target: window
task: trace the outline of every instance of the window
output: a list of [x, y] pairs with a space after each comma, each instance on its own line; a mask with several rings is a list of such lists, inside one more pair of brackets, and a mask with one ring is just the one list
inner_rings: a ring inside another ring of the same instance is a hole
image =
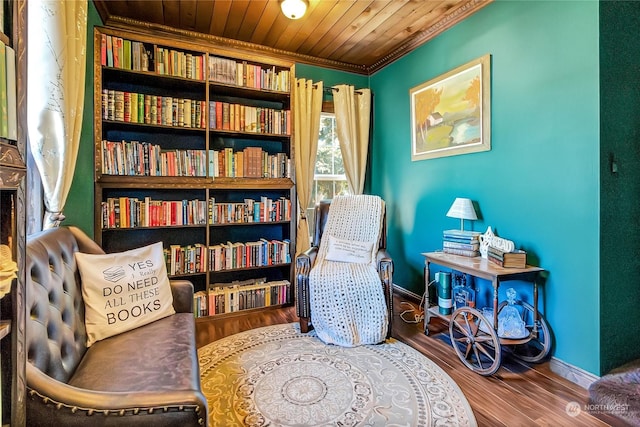
[[336, 130], [335, 114], [322, 112], [321, 116], [319, 136], [313, 184], [310, 203], [307, 209], [307, 215], [311, 236], [313, 236], [315, 220], [314, 215], [314, 205], [321, 200], [332, 199], [336, 196], [350, 194], [349, 187], [346, 178], [342, 156]]

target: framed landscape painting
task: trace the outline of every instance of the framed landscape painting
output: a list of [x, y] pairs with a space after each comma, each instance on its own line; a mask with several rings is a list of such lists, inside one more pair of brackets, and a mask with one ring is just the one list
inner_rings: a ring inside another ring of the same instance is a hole
[[411, 107], [412, 161], [428, 159], [490, 150], [490, 55], [487, 54], [424, 83], [410, 90]]

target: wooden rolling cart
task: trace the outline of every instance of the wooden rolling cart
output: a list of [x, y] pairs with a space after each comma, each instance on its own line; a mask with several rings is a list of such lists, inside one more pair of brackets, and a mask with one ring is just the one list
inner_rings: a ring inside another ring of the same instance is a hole
[[[551, 339], [550, 330], [544, 318], [538, 311], [538, 285], [540, 276], [544, 269], [528, 265], [524, 268], [503, 268], [481, 257], [468, 257], [439, 252], [422, 253], [425, 258], [425, 312], [424, 331], [428, 335], [428, 325], [431, 317], [436, 316], [449, 321], [449, 333], [452, 345], [463, 364], [476, 373], [487, 376], [495, 373], [501, 365], [502, 345], [506, 347], [516, 357], [527, 362], [540, 362], [549, 354], [551, 347]], [[487, 319], [478, 309], [467, 306], [458, 308], [450, 315], [439, 314], [438, 305], [431, 307], [429, 301], [429, 278], [430, 264], [434, 264], [490, 281], [493, 288], [493, 319]], [[498, 290], [501, 283], [514, 280], [530, 282], [533, 288], [532, 305], [518, 299], [514, 304], [524, 322], [529, 335], [519, 339], [511, 339], [498, 336], [498, 314], [509, 302], [498, 302]], [[493, 325], [493, 328], [481, 327], [484, 325]]]

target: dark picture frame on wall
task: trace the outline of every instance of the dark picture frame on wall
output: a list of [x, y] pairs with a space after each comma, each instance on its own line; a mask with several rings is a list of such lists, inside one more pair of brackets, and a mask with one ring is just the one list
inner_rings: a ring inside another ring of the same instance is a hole
[[487, 54], [410, 89], [411, 115], [411, 132], [412, 138], [411, 157], [412, 161], [422, 160], [491, 150], [490, 78], [491, 74], [491, 55]]

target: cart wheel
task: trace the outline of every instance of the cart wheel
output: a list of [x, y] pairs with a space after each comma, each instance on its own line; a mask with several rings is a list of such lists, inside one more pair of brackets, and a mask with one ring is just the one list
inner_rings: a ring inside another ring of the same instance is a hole
[[493, 322], [488, 320], [478, 311], [469, 307], [461, 307], [452, 314], [449, 329], [452, 345], [462, 363], [475, 372], [482, 375], [488, 376], [493, 374], [499, 369], [501, 361], [501, 352], [500, 343], [495, 330], [492, 326]]
[[[551, 347], [551, 339], [550, 330], [547, 323], [542, 315], [538, 311], [537, 321], [535, 322], [536, 328], [536, 333], [531, 335], [531, 339], [527, 342], [523, 344], [519, 344], [508, 346], [513, 354], [520, 359], [527, 362], [536, 363], [541, 361], [549, 354]], [[531, 305], [523, 301], [517, 301], [514, 305], [519, 312], [527, 330], [532, 334], [534, 327], [534, 310]], [[499, 311], [508, 304], [506, 301], [500, 304]]]

